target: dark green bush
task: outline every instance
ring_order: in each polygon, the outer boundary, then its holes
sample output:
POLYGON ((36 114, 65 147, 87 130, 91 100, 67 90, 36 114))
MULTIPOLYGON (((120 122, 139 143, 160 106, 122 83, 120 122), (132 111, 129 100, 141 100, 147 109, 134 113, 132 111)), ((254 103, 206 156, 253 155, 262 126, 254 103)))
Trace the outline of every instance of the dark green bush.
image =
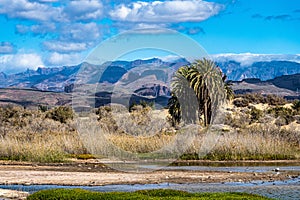
POLYGON ((247 107, 249 104, 250 103, 248 99, 242 98, 237 98, 239 99, 235 99, 233 102, 234 105, 238 107, 247 107))
POLYGON ((29 118, 33 115, 31 111, 29 110, 24 109, 23 107, 13 106, 2 106, 4 107, 0 107, 0 126, 5 126, 5 124, 8 125, 8 124, 12 126, 21 128, 22 127, 26 126, 28 122, 29 121, 25 119, 28 117, 29 118))
POLYGON ((276 125, 280 126, 289 124, 290 123, 294 121, 293 113, 292 109, 283 107, 281 106, 276 106, 276 107, 268 109, 267 112, 267 113, 273 115, 275 118, 279 118, 276 121, 276 125))
POLYGON ((237 95, 236 98, 235 102, 236 101, 235 105, 239 107, 245 107, 247 103, 258 104, 260 103, 267 104, 275 106, 283 105, 287 103, 287 100, 282 97, 272 94, 267 95, 263 95, 258 93, 251 93, 249 94, 237 95), (244 100, 241 100, 242 99, 244 100))
POLYGON ((287 103, 286 99, 285 99, 282 97, 272 94, 268 95, 265 98, 266 103, 268 103, 270 105, 277 106, 281 105, 285 105, 287 103))
POLYGON ((294 109, 294 111, 298 114, 300 114, 300 101, 298 100, 297 100, 293 102, 292 109, 294 109))
POLYGON ((259 121, 259 120, 263 115, 263 111, 254 107, 252 107, 250 111, 251 118, 251 122, 255 122, 259 121))
POLYGON ((134 109, 135 110, 136 107, 142 106, 142 108, 146 108, 148 107, 152 109, 154 109, 155 105, 156 104, 152 101, 139 100, 141 101, 138 103, 134 102, 130 104, 132 105, 129 106, 129 110, 131 113, 134 109))
POLYGON ((45 112, 49 110, 49 107, 45 105, 38 105, 38 110, 43 111, 41 112, 45 112))
POLYGON ((64 106, 60 106, 52 109, 47 112, 46 117, 47 118, 54 119, 52 120, 58 121, 62 123, 66 123, 68 120, 72 120, 74 117, 74 113, 71 107, 64 106))

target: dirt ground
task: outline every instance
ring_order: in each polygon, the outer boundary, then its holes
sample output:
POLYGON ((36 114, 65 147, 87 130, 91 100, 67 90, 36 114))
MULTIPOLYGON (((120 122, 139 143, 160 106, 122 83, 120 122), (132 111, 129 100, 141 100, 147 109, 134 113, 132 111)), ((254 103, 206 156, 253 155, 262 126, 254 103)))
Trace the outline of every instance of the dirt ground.
POLYGON ((165 182, 174 183, 198 183, 205 182, 209 183, 218 182, 247 182, 255 180, 271 181, 278 180, 284 180, 291 176, 300 175, 298 174, 285 173, 265 172, 261 173, 245 172, 200 171, 174 170, 163 170, 165 169, 149 172, 138 173, 132 172, 124 172, 115 170, 95 161, 76 161, 78 162, 51 164, 42 164, 11 162, 0 162, 0 184, 21 184, 25 185, 42 184, 69 185, 84 185, 95 186, 113 184, 140 184, 161 183, 165 182))
MULTIPOLYGON (((158 170, 150 172, 137 173, 131 172, 123 172, 112 169, 103 164, 98 161, 92 160, 88 161, 77 161, 70 163, 42 164, 21 162, 5 161, 0 161, 0 185, 20 184, 21 185, 37 185, 44 184, 65 185, 88 186, 97 186, 113 184, 140 184, 163 183, 167 182, 172 183, 212 183, 216 182, 220 183, 225 182, 247 182, 257 180, 266 181, 285 180, 291 177, 300 175, 291 172, 277 173, 273 171, 261 173, 246 172, 216 171, 168 170, 158 170)), ((26 198, 26 193, 16 191, 0 190, 0 198, 9 199, 22 199, 26 198)), ((201 163, 194 161, 189 163, 190 164, 211 165, 222 164, 222 162, 207 162, 201 163)), ((299 164, 299 161, 276 161, 277 164, 289 162, 291 165, 295 164, 299 164)), ((249 162, 244 162, 245 165, 249 165, 253 164, 253 160, 249 162)), ((266 165, 275 163, 271 161, 265 163, 266 165)), ((188 164, 183 162, 179 162, 179 164, 188 164)), ((226 163, 230 165, 235 163, 226 163)))

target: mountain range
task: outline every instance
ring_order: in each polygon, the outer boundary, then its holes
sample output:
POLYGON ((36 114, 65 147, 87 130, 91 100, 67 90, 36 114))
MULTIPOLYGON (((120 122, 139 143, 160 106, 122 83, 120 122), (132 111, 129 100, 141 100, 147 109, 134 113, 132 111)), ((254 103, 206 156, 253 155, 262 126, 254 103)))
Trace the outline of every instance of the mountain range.
POLYGON ((247 66, 243 65, 242 64, 235 61, 229 61, 225 62, 217 63, 217 64, 227 76, 229 80, 236 81, 240 81, 244 79, 255 78, 259 79, 263 81, 269 80, 284 75, 290 75, 300 73, 300 63, 288 61, 279 61, 259 62, 255 62, 252 64, 247 66))
MULTIPOLYGON (((45 68, 39 68, 36 70, 27 70, 21 73, 11 74, 0 73, 0 88, 28 88, 36 90, 58 92, 64 92, 69 93, 73 91, 75 82, 78 81, 78 75, 84 71, 88 76, 89 80, 80 80, 88 84, 96 83, 111 88, 116 86, 120 81, 124 85, 133 88, 135 95, 139 96, 166 97, 170 95, 170 90, 167 86, 166 82, 170 80, 170 76, 181 66, 191 64, 184 58, 171 61, 166 61, 156 58, 151 59, 130 61, 116 61, 104 63, 103 65, 95 65, 84 62, 75 66, 68 66, 45 68), (142 81, 148 79, 146 84, 142 81)), ((256 62, 248 66, 242 66, 240 62, 230 61, 216 63, 232 82, 236 93, 256 92, 263 93, 275 93, 284 96, 297 96, 300 85, 300 64, 295 62, 285 61, 256 62)), ((101 96, 102 90, 95 95, 101 96)), ((113 92, 111 90, 107 90, 105 94, 113 92)))

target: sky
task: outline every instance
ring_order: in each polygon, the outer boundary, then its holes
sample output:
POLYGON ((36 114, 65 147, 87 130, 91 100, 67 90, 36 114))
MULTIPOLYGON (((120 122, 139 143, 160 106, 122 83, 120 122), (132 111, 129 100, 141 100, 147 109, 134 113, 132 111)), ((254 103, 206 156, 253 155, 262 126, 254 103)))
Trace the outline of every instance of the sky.
POLYGON ((121 1, 99 0, 77 0, 73 1, 63 0, 0 0, 0 72, 13 73, 29 69, 35 69, 39 67, 46 67, 75 65, 80 63, 102 42, 125 31, 140 28, 152 28, 156 30, 163 28, 177 31, 196 41, 214 60, 226 60, 231 59, 236 60, 246 65, 255 61, 272 60, 287 60, 300 62, 300 0, 182 0, 152 1, 148 0, 132 1, 125 0, 121 1))

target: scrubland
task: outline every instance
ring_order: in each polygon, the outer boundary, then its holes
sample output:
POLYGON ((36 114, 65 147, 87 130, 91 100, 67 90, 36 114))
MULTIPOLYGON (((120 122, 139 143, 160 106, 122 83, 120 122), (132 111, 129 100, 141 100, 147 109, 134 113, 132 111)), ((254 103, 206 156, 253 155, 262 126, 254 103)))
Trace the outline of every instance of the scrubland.
POLYGON ((49 109, 42 106, 31 110, 20 107, 4 106, 0 107, 0 160, 14 160, 40 162, 61 162, 73 157, 80 158, 90 158, 94 156, 98 158, 114 155, 121 153, 133 154, 142 157, 151 154, 153 159, 159 153, 163 152, 166 157, 173 152, 178 158, 185 159, 234 160, 265 160, 296 159, 300 158, 300 105, 299 101, 289 102, 279 97, 273 96, 266 97, 256 94, 238 96, 232 101, 224 106, 221 120, 207 128, 200 125, 189 127, 181 123, 175 127, 171 127, 170 118, 166 110, 157 110, 146 105, 136 105, 128 111, 124 106, 118 105, 104 106, 96 109, 87 116, 83 117, 76 113, 69 107, 57 107, 49 109))

